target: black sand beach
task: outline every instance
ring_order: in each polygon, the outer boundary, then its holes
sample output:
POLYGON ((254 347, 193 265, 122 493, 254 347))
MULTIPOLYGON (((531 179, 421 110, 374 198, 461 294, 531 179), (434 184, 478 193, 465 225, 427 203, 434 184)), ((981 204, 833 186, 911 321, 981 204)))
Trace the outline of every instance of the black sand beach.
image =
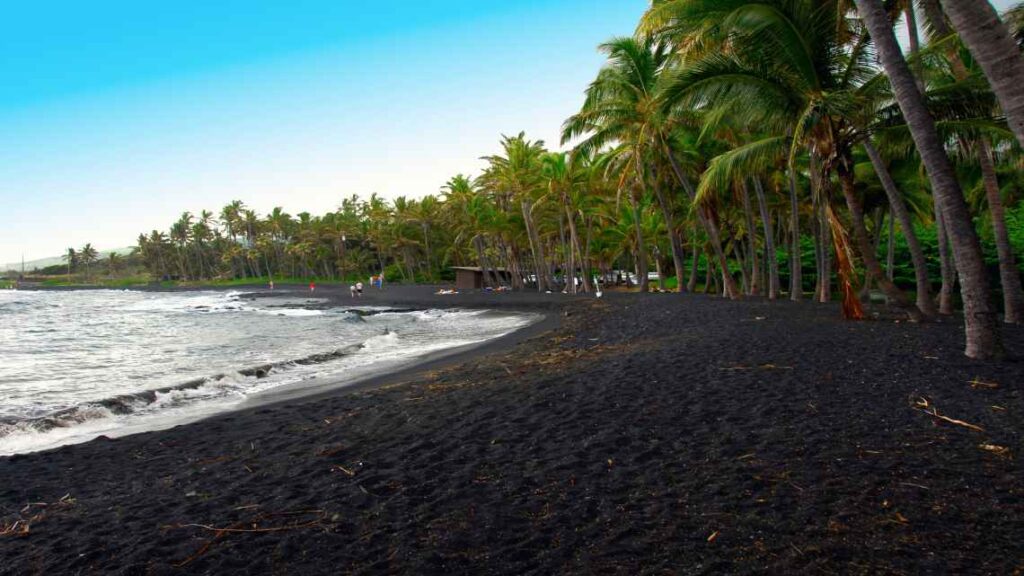
MULTIPOLYGON (((462 306, 544 311, 551 319, 525 334, 346 390, 255 408, 168 430, 0 459, 0 550, 0 574, 715 574, 720 573, 1009 574, 1024 572, 1024 362, 983 363, 964 358, 961 322, 913 325, 888 321, 843 322, 833 305, 727 301, 703 296, 607 294, 602 300, 531 294, 433 295, 431 289, 394 287, 381 294, 370 292, 361 303, 417 307, 462 306)), ((1024 353, 1024 329, 1006 329, 1009 349, 1024 353)), ((319 289, 317 294, 351 304, 347 291, 319 289)))

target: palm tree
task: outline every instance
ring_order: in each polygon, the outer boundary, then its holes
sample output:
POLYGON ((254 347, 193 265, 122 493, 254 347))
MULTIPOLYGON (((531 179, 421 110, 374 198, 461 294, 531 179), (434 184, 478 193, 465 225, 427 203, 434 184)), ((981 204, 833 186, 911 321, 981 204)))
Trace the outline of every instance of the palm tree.
MULTIPOLYGON (((631 184, 622 186, 627 189, 635 213, 638 205, 637 189, 651 187, 658 201, 669 239, 679 290, 683 290, 684 252, 674 214, 674 203, 663 187, 655 168, 666 152, 672 128, 671 117, 665 113, 660 97, 659 85, 669 54, 665 47, 650 39, 619 37, 602 44, 600 48, 608 57, 607 62, 588 89, 585 101, 579 112, 565 121, 562 132, 562 144, 581 138, 575 148, 577 154, 589 154, 611 145, 630 158, 623 166, 629 170, 631 184)), ((640 254, 642 263, 647 258, 640 254)))
POLYGON ((115 276, 117 271, 121 267, 121 263, 122 259, 116 252, 110 252, 107 263, 108 265, 108 274, 111 276, 115 276))
POLYGON ((980 162, 981 177, 997 252, 1004 306, 1004 322, 1012 324, 1024 323, 1024 290, 1021 283, 1021 274, 1014 255, 1007 226, 1005 212, 992 149, 987 137, 983 136, 976 141, 977 156, 980 162))
POLYGON ((986 0, 941 0, 944 11, 980 66, 985 72, 1019 144, 1024 147, 1024 93, 1021 89, 1024 84, 1024 61, 1016 41, 991 4, 986 0))
POLYGON ((582 186, 585 173, 578 167, 582 162, 571 160, 568 153, 548 153, 542 159, 542 172, 548 183, 549 194, 560 202, 570 232, 569 253, 569 264, 566 271, 568 291, 576 293, 576 272, 577 266, 581 271, 580 275, 584 292, 591 292, 589 276, 580 242, 577 224, 577 215, 572 198, 574 189, 582 186))
POLYGON ((554 286, 549 265, 545 257, 545 247, 536 223, 534 202, 542 189, 540 162, 545 151, 543 142, 526 140, 525 133, 521 133, 514 137, 502 136, 502 154, 483 157, 490 165, 479 180, 482 185, 497 193, 507 193, 519 203, 533 259, 538 291, 552 290, 554 286))
POLYGON ((180 218, 171 226, 169 237, 174 244, 178 262, 179 272, 182 278, 186 279, 190 279, 190 270, 187 253, 192 231, 192 223, 193 217, 190 212, 184 212, 180 218))
POLYGON ((961 282, 966 328, 966 355, 973 358, 990 358, 1000 356, 1003 350, 995 312, 989 301, 990 289, 982 257, 980 242, 972 222, 961 188, 915 79, 900 50, 888 16, 880 0, 855 0, 858 12, 871 35, 898 102, 926 168, 936 200, 942 207, 942 212, 947 221, 961 282))
MULTIPOLYGON (((998 257, 1004 305, 1004 321, 1008 323, 1024 323, 1024 289, 1021 284, 1020 274, 1009 242, 997 173, 992 156, 991 136, 983 133, 960 139, 961 141, 974 140, 972 153, 977 157, 982 174, 982 182, 990 209, 989 214, 992 219, 998 257)), ((951 88, 955 90, 969 85, 975 76, 954 45, 950 45, 946 50, 947 57, 952 73, 952 83, 951 88)), ((944 40, 953 33, 937 0, 921 0, 934 36, 939 40, 944 40)), ((976 100, 985 100, 986 94, 976 100)))
MULTIPOLYGON (((832 237, 843 290, 843 311, 848 318, 863 317, 860 303, 854 296, 855 276, 844 223, 837 217, 831 196, 831 174, 837 174, 852 220, 853 236, 866 268, 891 298, 902 305, 911 316, 918 316, 896 287, 886 279, 872 251, 854 188, 850 166, 852 128, 846 119, 856 107, 856 90, 868 72, 863 48, 845 49, 851 34, 837 6, 828 3, 810 11, 804 3, 779 0, 773 2, 731 1, 711 4, 677 0, 663 5, 678 5, 681 31, 702 31, 702 48, 690 50, 685 62, 665 85, 665 100, 677 108, 704 109, 704 134, 735 125, 757 133, 758 137, 713 159, 697 192, 700 198, 714 191, 721 193, 755 173, 768 171, 780 160, 788 157, 789 171, 795 171, 795 159, 803 150, 813 157, 812 189, 832 237)), ((672 41, 682 46, 688 39, 676 36, 672 41)))
POLYGON ((61 258, 66 262, 67 266, 67 274, 69 279, 78 262, 78 254, 73 247, 68 247, 66 253, 61 258))
POLYGON ((914 230, 913 223, 899 190, 884 160, 868 137, 862 143, 874 170, 888 198, 892 214, 890 221, 894 218, 899 221, 903 234, 907 241, 915 273, 917 299, 916 304, 925 315, 930 317, 936 314, 935 305, 931 298, 926 259, 918 237, 914 230))
POLYGON ((79 258, 86 268, 86 278, 90 277, 90 266, 97 261, 98 253, 91 243, 87 243, 79 252, 79 258))

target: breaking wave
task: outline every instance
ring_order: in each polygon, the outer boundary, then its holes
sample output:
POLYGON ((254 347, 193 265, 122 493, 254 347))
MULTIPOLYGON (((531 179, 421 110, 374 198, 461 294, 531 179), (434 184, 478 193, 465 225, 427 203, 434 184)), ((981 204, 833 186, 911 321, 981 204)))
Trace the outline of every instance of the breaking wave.
POLYGON ((0 342, 4 342, 4 362, 0 363, 0 455, 28 452, 87 440, 102 435, 113 437, 142 431, 162 429, 231 410, 266 395, 302 395, 397 369, 425 356, 496 338, 533 322, 536 316, 483 311, 390 309, 382 307, 333 307, 328 300, 299 297, 252 298, 240 292, 151 293, 101 290, 74 292, 20 292, 0 295, 0 342))

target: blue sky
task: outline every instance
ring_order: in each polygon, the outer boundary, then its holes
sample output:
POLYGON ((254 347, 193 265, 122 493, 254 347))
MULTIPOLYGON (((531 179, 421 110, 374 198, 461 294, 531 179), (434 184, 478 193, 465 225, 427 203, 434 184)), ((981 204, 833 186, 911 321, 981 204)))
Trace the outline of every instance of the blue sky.
POLYGON ((331 210, 346 194, 420 195, 436 192, 451 174, 478 170, 480 156, 494 152, 500 134, 520 132, 555 143, 560 122, 580 105, 583 90, 602 62, 595 45, 614 35, 630 33, 647 0, 458 0, 370 2, 350 0, 303 0, 264 2, 221 0, 214 2, 40 2, 10 5, 0 26, 0 256, 0 263, 55 255, 89 241, 102 249, 131 245, 139 232, 166 227, 183 211, 215 210, 235 198, 265 212, 279 204, 291 212, 331 210))

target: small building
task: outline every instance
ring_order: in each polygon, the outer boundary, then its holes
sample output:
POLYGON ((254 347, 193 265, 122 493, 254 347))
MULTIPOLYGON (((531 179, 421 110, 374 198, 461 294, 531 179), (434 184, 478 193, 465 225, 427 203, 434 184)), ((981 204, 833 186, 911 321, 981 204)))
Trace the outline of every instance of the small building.
MULTIPOLYGON (((485 284, 483 269, 480 267, 453 267, 456 277, 456 289, 463 290, 483 289, 485 284)), ((511 283, 511 276, 510 272, 502 268, 494 269, 500 283, 507 285, 511 283)))

